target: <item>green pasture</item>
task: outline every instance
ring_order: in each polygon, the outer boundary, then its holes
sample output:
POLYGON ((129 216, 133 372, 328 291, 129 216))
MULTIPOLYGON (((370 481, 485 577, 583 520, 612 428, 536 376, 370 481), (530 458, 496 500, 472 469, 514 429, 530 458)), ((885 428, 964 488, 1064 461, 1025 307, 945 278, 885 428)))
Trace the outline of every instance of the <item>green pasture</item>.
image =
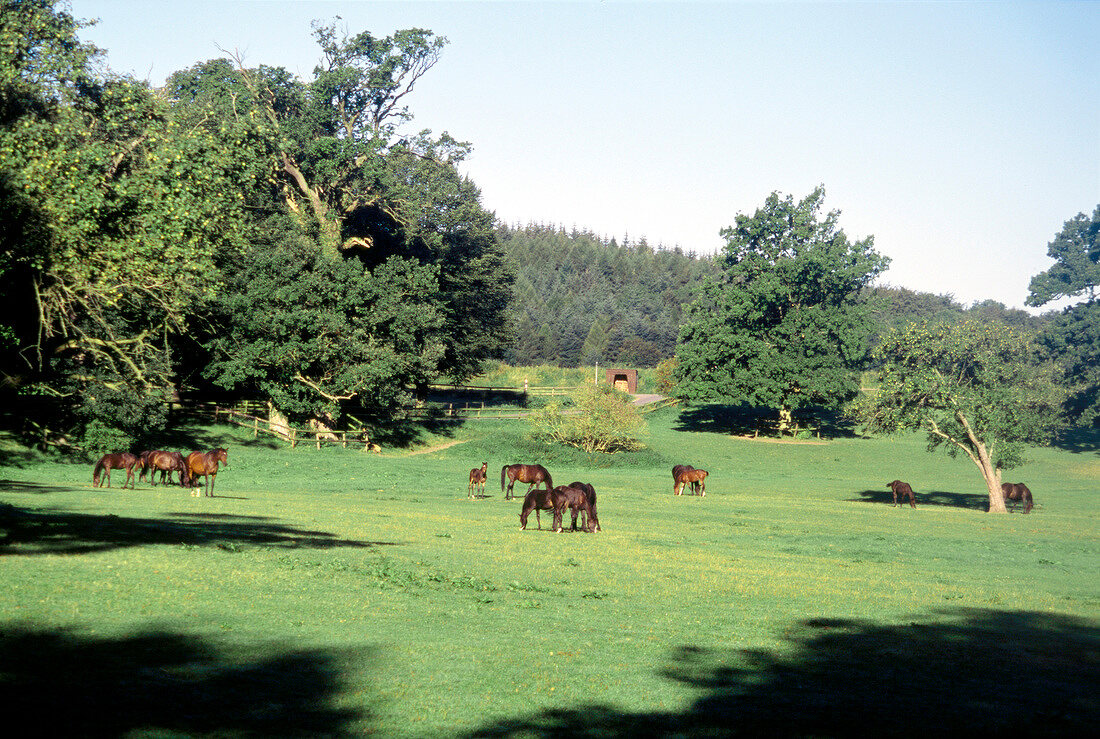
POLYGON ((1030 463, 1010 476, 1030 485, 1039 507, 1031 514, 987 515, 983 483, 970 462, 926 453, 921 437, 781 442, 737 438, 671 408, 650 415, 644 451, 591 459, 576 451, 543 449, 526 439, 523 421, 484 421, 440 428, 403 449, 289 448, 224 425, 183 429, 194 448, 227 445, 230 464, 218 476, 213 499, 170 487, 91 488, 91 466, 54 462, 6 441, 0 449, 0 677, 6 706, 40 722, 41 733, 53 735, 171 735, 593 736, 914 734, 925 730, 1073 734, 1097 728, 1100 667, 1100 533, 1096 501, 1100 459, 1095 446, 1032 450, 1030 463), (502 465, 520 461, 545 463, 558 485, 580 479, 596 485, 603 533, 559 533, 517 526, 521 500, 505 502, 498 486, 502 465), (709 469, 706 497, 673 497, 670 467, 679 462, 709 469), (918 494, 918 508, 893 507, 885 483, 907 479, 918 494), (489 462, 487 497, 467 500, 467 471, 489 462))

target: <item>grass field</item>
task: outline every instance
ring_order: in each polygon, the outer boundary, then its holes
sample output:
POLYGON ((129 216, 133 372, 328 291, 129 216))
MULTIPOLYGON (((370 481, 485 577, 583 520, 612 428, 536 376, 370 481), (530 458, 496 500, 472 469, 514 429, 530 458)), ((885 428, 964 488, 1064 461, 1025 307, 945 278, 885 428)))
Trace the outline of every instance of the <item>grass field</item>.
POLYGON ((0 624, 0 682, 8 711, 40 718, 42 735, 146 735, 619 736, 914 734, 937 730, 1075 735, 1100 728, 1100 532, 1096 503, 1100 457, 1095 448, 1039 449, 1011 478, 1028 482, 1039 506, 1032 514, 986 515, 984 485, 970 462, 927 453, 920 437, 777 443, 689 427, 678 410, 651 413, 644 451, 594 459, 570 450, 544 450, 524 438, 523 422, 477 421, 379 455, 350 449, 278 446, 229 426, 187 428, 195 448, 228 445, 230 466, 218 475, 214 498, 195 498, 178 488, 92 489, 91 466, 52 462, 8 443, 0 449, 0 624), (581 479, 596 485, 603 533, 588 535, 517 527, 520 501, 504 502, 497 481, 504 463, 545 463, 559 484, 581 479), (670 467, 679 462, 709 469, 707 497, 673 497, 670 467), (886 482, 907 479, 918 495, 918 509, 892 507, 886 482), (489 461, 488 497, 467 501, 467 471, 489 461))

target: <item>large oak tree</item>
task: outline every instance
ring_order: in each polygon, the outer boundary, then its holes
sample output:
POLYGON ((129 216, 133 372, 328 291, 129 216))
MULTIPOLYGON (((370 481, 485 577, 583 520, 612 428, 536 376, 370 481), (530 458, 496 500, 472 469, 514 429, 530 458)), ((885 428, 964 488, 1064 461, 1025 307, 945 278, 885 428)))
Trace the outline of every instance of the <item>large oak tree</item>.
POLYGON ((738 214, 734 225, 721 232, 727 243, 719 257, 720 274, 704 284, 680 331, 676 374, 680 396, 692 401, 739 403, 786 412, 805 406, 836 408, 858 395, 859 373, 867 357, 870 326, 864 290, 889 262, 873 250, 873 237, 851 242, 838 226, 839 212, 821 213, 825 190, 820 186, 799 202, 774 192, 753 215, 738 214))

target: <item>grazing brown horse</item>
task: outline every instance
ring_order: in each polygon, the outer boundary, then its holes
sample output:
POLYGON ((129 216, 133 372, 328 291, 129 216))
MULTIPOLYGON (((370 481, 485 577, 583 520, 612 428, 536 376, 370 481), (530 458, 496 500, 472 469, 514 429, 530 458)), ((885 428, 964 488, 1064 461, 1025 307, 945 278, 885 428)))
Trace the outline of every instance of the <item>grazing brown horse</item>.
POLYGON ((1003 483, 1001 487, 1003 497, 1006 502, 1013 501, 1013 510, 1015 510, 1017 504, 1022 501, 1025 505, 1025 514, 1029 513, 1033 506, 1033 499, 1032 494, 1028 487, 1023 483, 1003 483))
POLYGON ((545 483, 546 490, 550 491, 553 487, 551 475, 542 465, 514 464, 503 466, 501 474, 501 491, 505 492, 505 478, 507 477, 509 481, 507 488, 506 500, 514 499, 513 488, 516 481, 530 484, 529 491, 541 483, 545 483))
POLYGON ((905 496, 908 496, 911 507, 915 508, 915 496, 911 487, 908 483, 897 480, 887 484, 887 487, 892 490, 894 498, 894 507, 897 507, 899 495, 904 503, 905 496))
POLYGON ((674 495, 681 495, 685 485, 690 483, 694 492, 702 497, 705 497, 705 479, 709 473, 705 470, 693 468, 689 466, 684 466, 677 472, 674 471, 674 495))
POLYGON ((538 527, 541 531, 541 523, 539 513, 542 510, 554 510, 554 504, 551 490, 531 489, 525 496, 522 509, 520 515, 521 529, 525 529, 530 512, 535 510, 538 527))
MULTIPOLYGON (((219 462, 227 466, 227 450, 223 447, 205 452, 191 452, 186 459, 187 472, 190 479, 190 484, 194 484, 196 477, 205 477, 206 487, 205 493, 207 497, 213 497, 213 489, 219 462)), ((192 495, 197 497, 200 493, 193 490, 192 495)))
POLYGON ((125 469, 127 474, 127 480, 123 487, 129 485, 132 489, 134 485, 133 469, 139 462, 139 458, 134 454, 127 452, 105 454, 95 465, 93 472, 93 487, 99 487, 101 483, 101 476, 105 471, 107 487, 110 487, 110 475, 112 469, 125 469))
MULTIPOLYGON (((696 469, 690 465, 677 465, 672 468, 672 474, 674 481, 674 494, 680 495, 677 491, 678 483, 678 476, 684 472, 696 469)), ((693 482, 693 491, 698 493, 698 484, 693 482)))
POLYGON ((590 533, 594 531, 595 517, 588 501, 587 492, 583 487, 574 487, 571 485, 555 487, 551 493, 551 501, 554 507, 554 516, 553 531, 558 532, 563 531, 562 521, 565 507, 571 510, 572 526, 571 530, 576 531, 578 515, 583 512, 585 517, 582 529, 590 533))
POLYGON ((482 467, 471 469, 469 474, 468 493, 468 498, 474 498, 473 492, 475 488, 480 488, 480 492, 484 495, 484 490, 487 478, 487 462, 483 462, 482 467))
MULTIPOLYGON (((590 511, 585 515, 590 515, 590 519, 583 521, 583 526, 587 529, 590 525, 593 531, 601 531, 597 511, 597 498, 595 490, 591 484, 580 482, 571 482, 568 487, 579 489, 584 492, 588 502, 590 511)), ((573 528, 576 529, 576 518, 574 515, 573 524, 573 528)))
POLYGON ((145 468, 142 473, 149 472, 149 478, 152 485, 156 486, 155 473, 159 470, 161 474, 161 484, 171 483, 173 470, 180 473, 180 485, 184 487, 190 487, 191 480, 187 464, 181 453, 177 452, 157 451, 149 451, 142 453, 145 468))

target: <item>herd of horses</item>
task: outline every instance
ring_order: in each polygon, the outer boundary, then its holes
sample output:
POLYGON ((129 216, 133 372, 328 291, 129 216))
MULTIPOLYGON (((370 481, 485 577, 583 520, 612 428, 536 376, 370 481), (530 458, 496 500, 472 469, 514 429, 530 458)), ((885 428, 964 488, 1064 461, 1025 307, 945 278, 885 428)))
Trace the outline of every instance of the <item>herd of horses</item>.
MULTIPOLYGON (((1012 511, 1015 511, 1018 504, 1023 503, 1025 507, 1024 514, 1029 513, 1033 506, 1033 495, 1025 483, 1002 483, 1001 488, 1001 493, 1006 504, 1012 502, 1012 511)), ((907 497, 912 508, 916 508, 915 495, 909 483, 898 480, 894 480, 886 485, 892 491, 894 500, 894 507, 898 506, 900 498, 903 505, 907 497)))
POLYGON ((178 473, 180 486, 192 489, 192 495, 197 497, 200 493, 196 485, 197 478, 204 478, 206 497, 213 497, 214 484, 220 464, 228 466, 226 448, 218 448, 205 452, 197 451, 186 454, 158 450, 146 451, 135 454, 128 452, 108 453, 96 462, 93 471, 93 487, 99 487, 105 478, 106 486, 110 487, 111 469, 126 470, 127 479, 122 488, 135 487, 135 471, 139 472, 136 481, 143 481, 147 474, 151 484, 156 487, 156 473, 160 472, 161 484, 172 484, 172 473, 178 473))
MULTIPOLYGON (((501 491, 507 500, 515 500, 513 489, 516 482, 527 483, 529 487, 524 499, 520 517, 521 529, 525 529, 531 512, 535 512, 537 525, 541 529, 541 511, 553 511, 552 531, 562 532, 565 508, 571 511, 571 530, 593 532, 602 530, 598 520, 596 491, 591 484, 578 481, 555 487, 550 472, 540 464, 513 464, 503 466, 501 472, 501 491), (578 517, 581 523, 578 529, 578 517)), ((676 465, 672 470, 674 482, 674 495, 681 495, 685 486, 691 485, 693 492, 701 497, 705 495, 705 482, 708 472, 689 465, 676 465)), ((487 479, 487 462, 483 462, 481 466, 470 470, 468 480, 468 498, 475 498, 475 492, 483 495, 487 479)))

